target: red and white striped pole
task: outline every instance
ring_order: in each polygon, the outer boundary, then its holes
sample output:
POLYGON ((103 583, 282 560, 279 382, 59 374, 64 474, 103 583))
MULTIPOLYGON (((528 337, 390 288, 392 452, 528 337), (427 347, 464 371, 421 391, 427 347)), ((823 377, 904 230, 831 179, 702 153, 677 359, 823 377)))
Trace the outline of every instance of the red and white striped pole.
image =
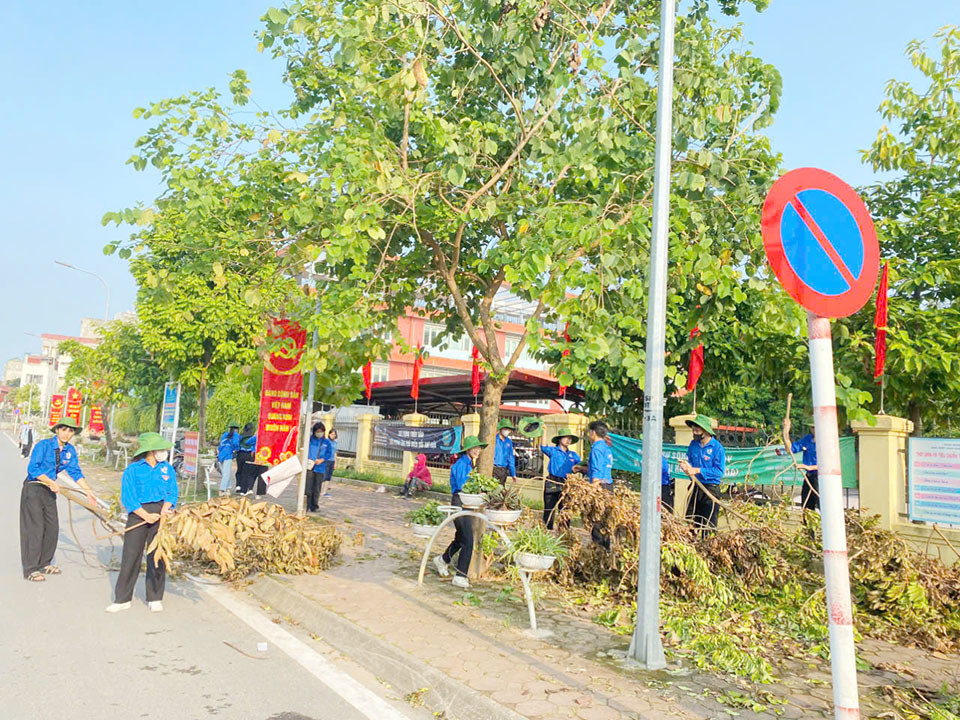
POLYGON ((822 525, 824 566, 835 715, 836 720, 849 720, 860 717, 859 707, 852 608, 850 591, 848 557, 845 528, 831 330, 830 320, 808 311, 808 326, 812 392, 816 438, 820 507, 822 525))

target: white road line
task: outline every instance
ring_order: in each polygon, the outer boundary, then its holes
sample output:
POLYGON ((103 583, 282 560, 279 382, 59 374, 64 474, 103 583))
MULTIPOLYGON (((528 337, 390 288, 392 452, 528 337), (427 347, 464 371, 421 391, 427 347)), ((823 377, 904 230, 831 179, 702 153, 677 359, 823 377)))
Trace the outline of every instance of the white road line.
POLYGON ((280 649, 343 699, 371 720, 410 720, 408 717, 309 647, 308 645, 266 617, 233 596, 232 592, 221 587, 197 584, 199 588, 211 596, 232 613, 280 649))

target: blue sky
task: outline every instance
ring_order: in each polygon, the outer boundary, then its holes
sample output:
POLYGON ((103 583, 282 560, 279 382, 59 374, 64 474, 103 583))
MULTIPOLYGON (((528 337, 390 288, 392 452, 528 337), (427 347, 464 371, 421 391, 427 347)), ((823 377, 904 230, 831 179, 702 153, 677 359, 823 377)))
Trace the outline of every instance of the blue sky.
MULTIPOLYGON (((102 255, 102 246, 128 231, 99 225, 104 212, 151 201, 158 189, 155 177, 124 165, 146 124, 132 119, 131 109, 155 100, 214 85, 225 86, 229 72, 242 67, 250 74, 255 100, 265 107, 281 106, 288 96, 279 79, 282 67, 257 52, 253 35, 269 0, 167 0, 161 3, 104 2, 44 3, 10 0, 4 3, 5 41, 0 46, 2 169, 0 176, 0 246, 5 270, 0 295, 5 318, 0 339, 0 361, 39 349, 39 340, 24 333, 78 333, 81 316, 103 316, 104 292, 96 279, 56 266, 58 259, 101 274, 111 287, 111 313, 132 308, 136 288, 123 261, 102 255)), ((889 78, 915 78, 903 51, 909 39, 930 37, 943 24, 960 22, 957 0, 774 0, 762 15, 747 8, 740 18, 755 52, 780 70, 784 79, 783 101, 775 123, 768 131, 787 168, 810 165, 826 168, 856 185, 871 182, 872 172, 860 164, 858 151, 869 145, 881 123, 876 111, 889 78)))

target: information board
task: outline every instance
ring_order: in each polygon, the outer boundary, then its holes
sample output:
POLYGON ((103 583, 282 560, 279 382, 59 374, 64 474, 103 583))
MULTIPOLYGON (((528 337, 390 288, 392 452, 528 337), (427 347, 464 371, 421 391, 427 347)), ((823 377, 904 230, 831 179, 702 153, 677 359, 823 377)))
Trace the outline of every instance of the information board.
POLYGON ((909 516, 911 521, 953 525, 960 526, 960 439, 928 438, 910 438, 908 444, 909 506, 909 516))

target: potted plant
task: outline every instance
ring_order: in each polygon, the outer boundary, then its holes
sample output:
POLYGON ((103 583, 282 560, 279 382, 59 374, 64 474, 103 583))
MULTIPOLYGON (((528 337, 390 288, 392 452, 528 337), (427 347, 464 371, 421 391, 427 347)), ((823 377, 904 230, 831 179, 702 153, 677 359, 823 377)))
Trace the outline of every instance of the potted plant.
POLYGON ((511 555, 520 569, 530 572, 549 570, 556 560, 565 558, 568 554, 568 549, 562 540, 549 531, 543 525, 538 525, 531 528, 523 528, 517 531, 512 541, 511 555))
POLYGON ((478 472, 474 471, 470 475, 468 480, 459 493, 460 500, 464 508, 469 509, 476 509, 482 507, 486 500, 486 494, 494 491, 500 488, 500 482, 493 477, 484 475, 478 472))
POLYGON ((419 508, 406 514, 406 518, 412 525, 415 537, 431 537, 436 529, 444 520, 445 516, 439 509, 439 502, 432 500, 419 508))
POLYGON ((484 513, 491 523, 502 525, 506 525, 514 523, 519 519, 522 509, 520 489, 514 484, 499 487, 488 493, 484 513))

